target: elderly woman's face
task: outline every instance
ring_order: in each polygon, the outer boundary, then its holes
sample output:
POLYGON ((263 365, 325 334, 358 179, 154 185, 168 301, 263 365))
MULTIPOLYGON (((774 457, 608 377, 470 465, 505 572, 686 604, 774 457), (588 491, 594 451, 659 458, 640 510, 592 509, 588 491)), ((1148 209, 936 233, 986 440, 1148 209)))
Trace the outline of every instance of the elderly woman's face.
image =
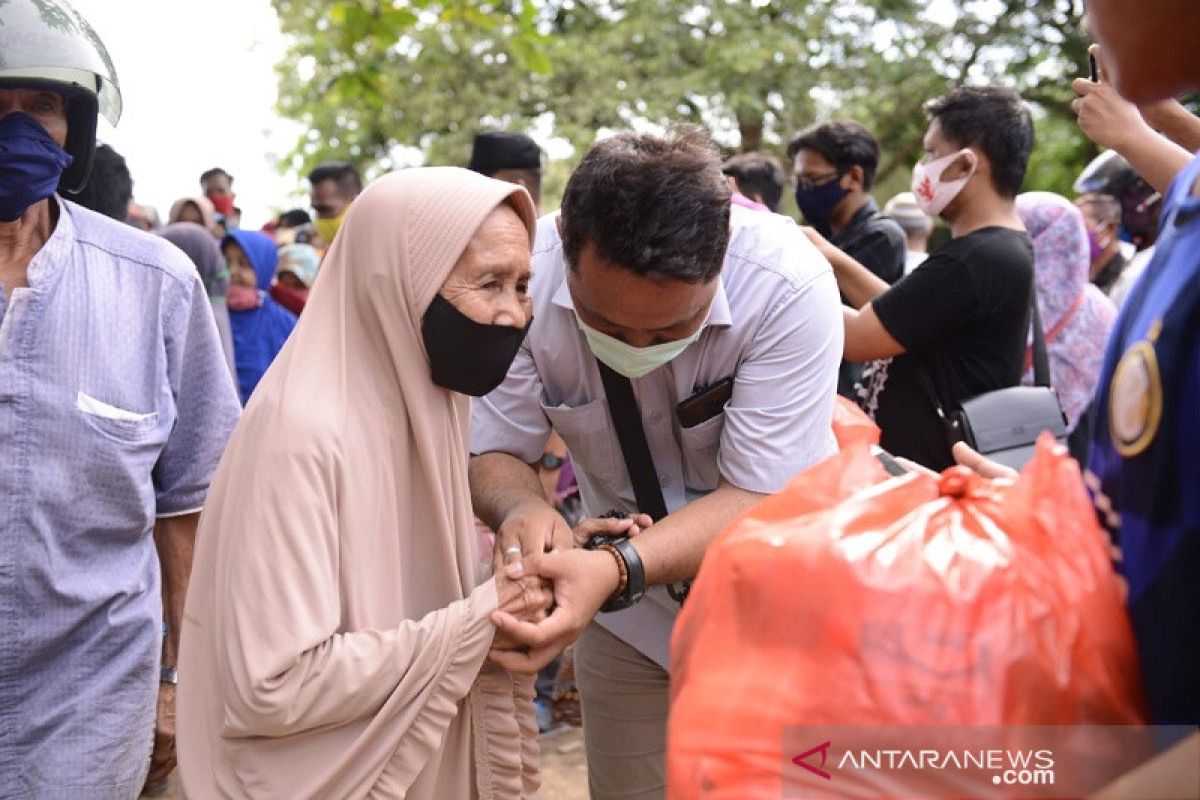
POLYGON ((519 215, 505 202, 490 213, 473 236, 440 290, 440 294, 463 314, 478 323, 524 328, 532 316, 532 303, 527 291, 531 275, 530 260, 531 242, 519 215))

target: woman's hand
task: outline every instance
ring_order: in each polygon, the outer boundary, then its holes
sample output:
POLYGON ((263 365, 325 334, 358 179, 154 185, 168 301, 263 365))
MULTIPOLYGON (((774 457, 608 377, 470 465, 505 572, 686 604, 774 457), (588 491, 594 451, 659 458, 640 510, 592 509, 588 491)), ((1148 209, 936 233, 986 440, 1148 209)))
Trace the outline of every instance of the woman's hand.
MULTIPOLYGON (((503 567, 492 579, 496 582, 498 601, 497 610, 522 621, 536 624, 547 617, 554 601, 551 583, 534 575, 526 575, 521 561, 515 560, 503 567)), ((521 649, 523 645, 498 630, 493 639, 492 649, 508 650, 521 649)))

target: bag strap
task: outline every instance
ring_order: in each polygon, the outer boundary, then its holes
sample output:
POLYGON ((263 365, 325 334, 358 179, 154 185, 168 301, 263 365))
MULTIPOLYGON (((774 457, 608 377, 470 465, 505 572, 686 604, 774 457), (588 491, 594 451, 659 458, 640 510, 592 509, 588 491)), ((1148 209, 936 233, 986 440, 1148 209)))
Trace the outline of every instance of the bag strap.
POLYGON ((1048 355, 1043 325, 1041 319, 1035 282, 1031 286, 1031 323, 1033 334, 1033 354, 1034 386, 1051 388, 1051 379, 1048 355))
POLYGON ((645 435, 640 413, 630 380, 598 360, 597 364, 607 398, 609 414, 615 429, 628 475, 631 481, 639 512, 648 514, 656 523, 667 516, 667 510, 650 450, 645 435))
MULTIPOLYGON (((1070 308, 1045 336, 1045 342, 1047 346, 1055 342, 1065 328, 1086 302, 1087 293, 1086 288, 1077 297, 1070 308)), ((1032 366, 1033 358, 1033 351, 1032 346, 1027 348, 1024 369, 1028 370, 1032 366)))

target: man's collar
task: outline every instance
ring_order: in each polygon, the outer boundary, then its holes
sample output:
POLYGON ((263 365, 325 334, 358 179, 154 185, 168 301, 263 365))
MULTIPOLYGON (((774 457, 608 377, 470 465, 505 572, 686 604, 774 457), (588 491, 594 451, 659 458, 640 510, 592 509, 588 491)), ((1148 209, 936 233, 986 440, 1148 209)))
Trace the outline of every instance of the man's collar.
MULTIPOLYGON (((707 327, 730 327, 733 323, 732 315, 722 277, 718 276, 718 285, 706 323, 707 327)), ((563 280, 552 298, 552 303, 561 308, 574 312, 573 300, 569 291, 567 279, 567 272, 571 269, 564 261, 564 271, 563 280)))

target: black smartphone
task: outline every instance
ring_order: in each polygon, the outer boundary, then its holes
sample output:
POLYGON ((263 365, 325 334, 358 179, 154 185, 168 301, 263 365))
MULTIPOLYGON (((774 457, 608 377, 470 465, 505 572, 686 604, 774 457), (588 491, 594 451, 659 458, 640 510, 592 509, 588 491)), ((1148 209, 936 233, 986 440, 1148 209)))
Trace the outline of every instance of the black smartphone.
POLYGON ((729 377, 703 389, 678 404, 676 410, 676 414, 682 428, 692 428, 721 414, 725 406, 732 399, 734 379, 729 377))
POLYGON ((1090 80, 1095 83, 1099 81, 1099 73, 1097 60, 1093 54, 1088 53, 1089 75, 1090 80))

